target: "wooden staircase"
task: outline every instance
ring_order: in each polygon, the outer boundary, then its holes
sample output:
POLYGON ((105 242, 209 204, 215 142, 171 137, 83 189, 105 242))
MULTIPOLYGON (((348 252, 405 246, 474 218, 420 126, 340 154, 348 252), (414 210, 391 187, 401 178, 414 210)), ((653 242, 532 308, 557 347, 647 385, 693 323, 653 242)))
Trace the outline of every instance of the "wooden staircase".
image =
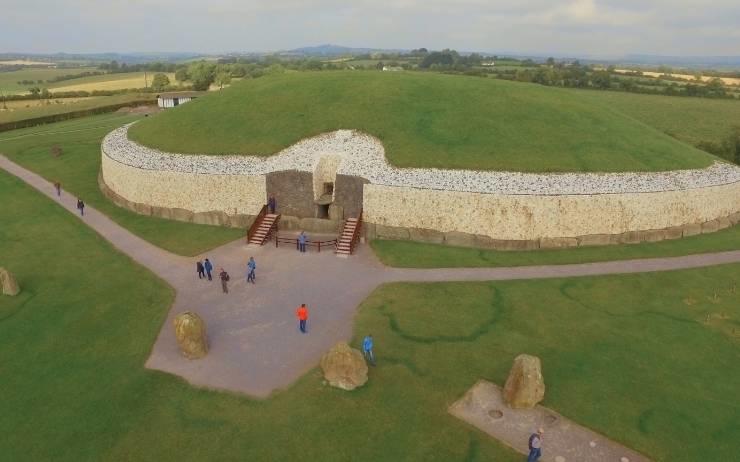
POLYGON ((355 218, 349 218, 345 221, 341 235, 337 241, 336 250, 335 252, 337 256, 341 256, 346 257, 350 255, 354 252, 357 243, 359 239, 362 225, 362 211, 359 217, 355 218))
POLYGON ((247 243, 251 245, 264 245, 271 236, 273 231, 277 229, 277 224, 280 218, 280 214, 275 214, 267 213, 267 206, 264 206, 262 210, 248 231, 247 236, 247 243))

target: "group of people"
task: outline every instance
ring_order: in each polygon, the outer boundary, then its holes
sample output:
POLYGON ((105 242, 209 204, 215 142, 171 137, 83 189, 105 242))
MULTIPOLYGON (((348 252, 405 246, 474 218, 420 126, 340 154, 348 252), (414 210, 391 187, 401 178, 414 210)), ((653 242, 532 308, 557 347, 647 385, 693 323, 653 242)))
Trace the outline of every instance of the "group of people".
MULTIPOLYGON (((200 260, 196 262, 196 269, 199 279, 206 279, 211 282, 213 279, 212 273, 214 268, 212 262, 207 258, 202 261, 200 260)), ((230 276, 226 270, 222 267, 220 267, 218 276, 221 282, 223 293, 228 293, 228 283, 230 280, 230 276)), ((250 256, 250 263, 252 263, 254 268, 256 267, 252 258, 250 256)))

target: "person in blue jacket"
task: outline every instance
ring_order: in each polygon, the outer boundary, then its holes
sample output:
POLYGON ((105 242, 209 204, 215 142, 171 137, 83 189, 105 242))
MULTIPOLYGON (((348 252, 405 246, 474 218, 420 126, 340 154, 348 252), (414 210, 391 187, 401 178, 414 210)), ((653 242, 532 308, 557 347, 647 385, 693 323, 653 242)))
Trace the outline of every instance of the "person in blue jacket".
POLYGON ((256 274, 255 275, 256 268, 256 263, 253 257, 250 257, 249 261, 247 265, 247 282, 252 282, 254 285, 256 274))
POLYGON ((212 274, 213 266, 209 259, 207 257, 204 262, 204 268, 206 272, 208 280, 212 282, 212 274))
POLYGON ((363 340, 363 344, 362 346, 363 350, 363 354, 366 360, 373 366, 375 366, 375 360, 373 350, 373 337, 369 333, 363 340))

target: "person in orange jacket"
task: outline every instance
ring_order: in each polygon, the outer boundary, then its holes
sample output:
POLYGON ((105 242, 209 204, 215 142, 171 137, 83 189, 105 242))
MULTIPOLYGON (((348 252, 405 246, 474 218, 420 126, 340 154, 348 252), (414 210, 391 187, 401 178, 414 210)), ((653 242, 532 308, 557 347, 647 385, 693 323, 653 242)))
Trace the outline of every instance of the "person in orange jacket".
POLYGON ((296 315, 299 320, 299 328, 302 333, 307 333, 306 328, 306 324, 308 317, 308 310, 305 303, 298 307, 296 311, 296 315))

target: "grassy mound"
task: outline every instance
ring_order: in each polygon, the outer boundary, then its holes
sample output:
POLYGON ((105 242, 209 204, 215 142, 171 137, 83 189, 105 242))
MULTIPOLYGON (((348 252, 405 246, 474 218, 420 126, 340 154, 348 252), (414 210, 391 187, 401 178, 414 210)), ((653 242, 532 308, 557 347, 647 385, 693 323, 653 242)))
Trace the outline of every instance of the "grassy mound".
POLYGON ((329 73, 291 73, 237 83, 230 88, 140 122, 129 131, 130 138, 145 145, 173 152, 218 154, 231 153, 271 155, 303 138, 338 129, 356 129, 375 135, 384 143, 389 161, 396 166, 480 169, 540 172, 555 171, 654 171, 704 167, 711 163, 712 157, 584 95, 562 89, 487 79, 437 74, 362 72, 333 72, 329 73))

